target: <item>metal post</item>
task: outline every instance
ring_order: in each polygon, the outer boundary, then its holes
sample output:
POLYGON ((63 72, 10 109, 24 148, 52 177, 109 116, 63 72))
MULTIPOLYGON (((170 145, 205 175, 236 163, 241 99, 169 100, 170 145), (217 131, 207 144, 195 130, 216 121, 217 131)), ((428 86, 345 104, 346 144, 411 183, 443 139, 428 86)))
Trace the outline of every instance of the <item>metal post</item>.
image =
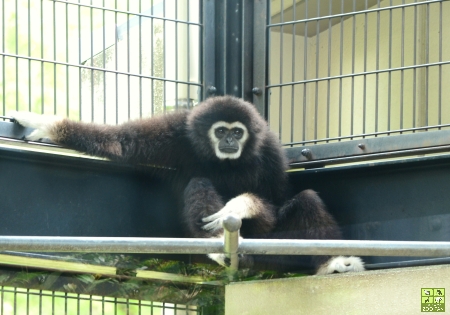
POLYGON ((224 252, 226 256, 230 261, 230 265, 229 267, 231 271, 237 271, 239 267, 239 261, 237 252, 239 245, 239 230, 242 224, 241 219, 233 215, 229 215, 223 220, 224 234, 224 252))

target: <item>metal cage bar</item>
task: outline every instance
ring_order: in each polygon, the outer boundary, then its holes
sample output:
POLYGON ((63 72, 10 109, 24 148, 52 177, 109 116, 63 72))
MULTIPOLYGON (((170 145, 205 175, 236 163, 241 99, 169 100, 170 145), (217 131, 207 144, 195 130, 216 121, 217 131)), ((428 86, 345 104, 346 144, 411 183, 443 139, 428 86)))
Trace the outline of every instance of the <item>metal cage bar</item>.
POLYGON ((204 26, 200 13, 201 1, 184 1, 168 6, 165 1, 155 3, 141 0, 137 2, 112 2, 98 1, 89 3, 62 0, 35 2, 24 0, 19 0, 12 2, 2 1, 2 49, 0 53, 2 61, 2 112, 25 109, 37 112, 63 115, 73 119, 115 124, 134 118, 155 114, 183 106, 189 107, 201 101, 203 90, 200 49, 198 45, 204 26), (178 35, 180 29, 186 36, 178 35))
MULTIPOLYGON (((0 236, 0 251, 44 252, 123 253, 192 254, 225 253, 223 239, 143 238, 127 238, 77 237, 56 237, 0 236)), ((375 241, 337 240, 297 240, 279 239, 273 240, 263 239, 244 239, 239 242, 237 253, 256 255, 347 255, 370 256, 410 256, 439 257, 450 256, 450 242, 402 241, 375 241)))
POLYGON ((278 133, 282 143, 288 146, 323 143, 369 137, 389 136, 392 132, 413 133, 427 128, 448 129, 450 121, 441 100, 448 94, 442 87, 450 70, 450 55, 441 48, 450 34, 445 31, 448 22, 441 17, 450 12, 450 3, 442 0, 415 1, 393 0, 339 1, 323 0, 283 1, 279 0, 272 3, 267 14, 269 18, 266 27, 268 34, 267 54, 269 62, 267 74, 266 94, 268 106, 267 116, 272 129, 278 133))

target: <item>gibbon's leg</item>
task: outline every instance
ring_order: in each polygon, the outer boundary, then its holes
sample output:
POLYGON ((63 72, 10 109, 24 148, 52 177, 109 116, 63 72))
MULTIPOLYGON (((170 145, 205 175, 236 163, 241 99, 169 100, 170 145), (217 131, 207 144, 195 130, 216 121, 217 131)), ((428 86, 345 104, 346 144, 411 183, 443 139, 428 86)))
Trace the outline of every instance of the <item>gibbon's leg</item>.
MULTIPOLYGON (((311 190, 306 190, 301 192, 283 205, 279 212, 278 222, 275 234, 275 238, 302 239, 341 239, 342 237, 338 226, 334 219, 328 212, 325 205, 315 191, 311 190)), ((316 274, 325 274, 364 270, 363 261, 358 257, 349 257, 339 256, 335 257, 327 256, 311 256, 311 263, 316 269, 316 274)), ((286 256, 286 261, 290 264, 295 265, 296 256, 286 256)))
MULTIPOLYGON (((203 178, 192 178, 184 191, 184 206, 183 217, 187 225, 190 236, 206 238, 210 237, 223 238, 223 229, 221 228, 207 230, 203 229, 204 224, 203 219, 217 212, 224 207, 221 196, 217 193, 210 180, 203 178)), ((207 256, 222 266, 230 266, 230 261, 225 256, 224 254, 212 253, 207 256)))
POLYGON ((220 195, 216 191, 211 182, 205 178, 192 178, 184 191, 184 206, 183 217, 188 229, 189 235, 193 237, 213 237, 224 234, 221 229, 211 230, 206 230, 202 228, 204 225, 203 218, 207 217, 217 212, 225 206, 220 195))

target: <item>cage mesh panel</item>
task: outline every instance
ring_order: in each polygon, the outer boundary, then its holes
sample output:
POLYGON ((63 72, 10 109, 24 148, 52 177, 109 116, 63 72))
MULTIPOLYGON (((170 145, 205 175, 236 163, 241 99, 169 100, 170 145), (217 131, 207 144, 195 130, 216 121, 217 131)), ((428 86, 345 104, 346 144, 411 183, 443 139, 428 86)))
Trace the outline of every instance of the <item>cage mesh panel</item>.
MULTIPOLYGON (((198 102, 201 94, 200 55, 200 43, 202 28, 200 17, 200 0, 152 0, 140 1, 72 0, 37 1, 21 0, 0 0, 0 102, 1 114, 5 115, 12 110, 24 110, 48 114, 55 114, 77 120, 116 124, 134 118, 153 115, 183 107, 191 107, 198 102)), ((7 287, 1 287, 0 300, 0 314, 197 314, 201 313, 196 307, 127 299, 113 298, 7 287)))
POLYGON ((182 107, 190 107, 197 103, 201 94, 200 63, 200 39, 202 26, 200 19, 200 0, 108 1, 102 0, 52 1, 2 0, 1 4, 0 61, 0 102, 3 114, 11 110, 29 110, 40 113, 55 114, 81 120, 115 124, 134 118, 156 114, 182 107))
POLYGON ((268 31, 268 51, 269 55, 268 84, 269 119, 272 129, 278 133, 284 144, 335 141, 354 138, 359 135, 370 137, 396 133, 413 132, 426 129, 448 128, 450 124, 450 108, 444 100, 450 98, 450 89, 444 88, 450 84, 450 20, 444 17, 450 16, 450 1, 366 0, 301 0, 270 1, 268 31))
POLYGON ((187 315, 202 314, 201 310, 194 306, 189 306, 183 305, 126 299, 59 292, 0 286, 0 315, 13 314, 33 315, 50 314, 71 314, 108 315, 112 314, 121 315, 147 314, 160 315, 187 315))

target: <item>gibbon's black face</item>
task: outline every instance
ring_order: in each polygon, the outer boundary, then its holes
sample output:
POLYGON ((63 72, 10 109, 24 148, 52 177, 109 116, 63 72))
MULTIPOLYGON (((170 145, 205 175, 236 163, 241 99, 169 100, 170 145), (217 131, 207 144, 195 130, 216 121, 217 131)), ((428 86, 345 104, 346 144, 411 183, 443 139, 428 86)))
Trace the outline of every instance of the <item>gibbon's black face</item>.
POLYGON ((211 141, 214 151, 216 155, 219 159, 237 159, 240 157, 245 144, 248 138, 248 131, 244 124, 240 122, 236 122, 228 123, 223 121, 219 121, 214 123, 209 130, 208 135, 211 141))
POLYGON ((194 107, 188 116, 187 121, 187 131, 190 143, 193 147, 198 157, 205 160, 214 161, 232 161, 241 162, 253 160, 255 156, 260 155, 260 148, 266 136, 267 129, 267 125, 265 121, 259 114, 253 105, 240 99, 230 96, 219 96, 206 99, 198 106, 194 107))

